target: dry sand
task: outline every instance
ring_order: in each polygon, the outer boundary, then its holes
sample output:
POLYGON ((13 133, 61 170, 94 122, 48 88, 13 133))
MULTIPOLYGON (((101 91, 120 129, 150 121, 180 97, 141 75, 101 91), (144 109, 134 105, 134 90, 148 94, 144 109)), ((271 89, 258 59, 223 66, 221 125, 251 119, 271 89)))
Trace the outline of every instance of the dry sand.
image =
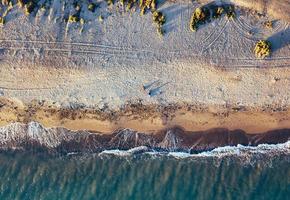
POLYGON ((131 128, 142 131, 157 130, 178 124, 188 130, 205 130, 211 128, 222 127, 232 129, 241 129, 253 133, 280 128, 290 128, 289 110, 290 100, 290 51, 289 44, 290 32, 288 21, 276 20, 269 16, 258 16, 254 13, 238 9, 236 19, 232 20, 223 17, 203 26, 195 33, 190 32, 188 25, 191 14, 196 7, 201 6, 196 2, 165 2, 160 8, 167 18, 164 28, 166 33, 161 39, 158 35, 150 13, 140 17, 139 10, 126 12, 118 3, 109 8, 103 2, 94 14, 85 10, 80 13, 86 22, 84 25, 67 23, 62 19, 72 13, 74 8, 66 5, 67 1, 53 0, 50 9, 43 11, 38 11, 26 17, 20 9, 14 8, 7 16, 7 22, 2 28, 0 35, 0 95, 4 103, 1 108, 1 126, 16 121, 22 122, 37 121, 49 127, 54 126, 62 126, 72 129, 86 129, 104 132, 108 132, 121 127, 131 128), (253 53, 253 46, 259 39, 268 39, 273 45, 272 55, 264 60, 256 59, 253 53), (122 111, 126 105, 142 101, 141 109, 122 111), (263 22, 274 20, 272 29, 266 28, 263 22), (103 23, 97 19, 101 14, 104 18, 103 23), (173 105, 172 111, 167 109, 173 105), (191 111, 186 111, 189 105, 191 111))
MULTIPOLYGON (((260 12, 258 13, 267 14, 272 16, 275 18, 284 20, 290 22, 290 11, 289 13, 290 7, 290 0, 254 0, 256 1, 250 0, 221 0, 218 2, 231 3, 232 3, 236 5, 245 7, 260 12)), ((212 0, 198 0, 199 2, 204 3, 210 3, 214 1, 212 0)))

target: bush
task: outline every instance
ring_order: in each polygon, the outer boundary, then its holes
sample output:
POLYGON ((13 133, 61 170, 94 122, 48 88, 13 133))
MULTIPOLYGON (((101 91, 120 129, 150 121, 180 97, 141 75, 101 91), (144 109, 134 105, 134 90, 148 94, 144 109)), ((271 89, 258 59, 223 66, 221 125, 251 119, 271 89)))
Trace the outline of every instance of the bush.
POLYGON ((261 40, 257 42, 254 49, 254 52, 257 58, 264 58, 270 55, 271 51, 271 46, 269 42, 264 40, 261 40))
POLYGON ((166 21, 166 19, 164 15, 159 11, 154 11, 153 14, 153 21, 157 26, 157 33, 161 36, 165 35, 164 34, 164 29, 163 31, 162 26, 166 21))
POLYGON ((226 14, 229 19, 231 19, 235 18, 236 14, 235 13, 235 9, 233 5, 228 5, 225 10, 226 10, 226 14))
POLYGON ((196 8, 191 17, 190 22, 190 30, 194 32, 197 30, 199 24, 203 23, 206 19, 207 15, 206 17, 206 13, 204 9, 205 8, 196 8))
POLYGON ((271 21, 266 21, 265 23, 264 21, 264 26, 269 29, 272 29, 273 27, 273 22, 271 21))
POLYGON ((70 23, 75 23, 80 21, 78 20, 80 20, 78 16, 74 15, 70 15, 68 19, 69 24, 70 23))
POLYGON ((140 10, 141 8, 141 13, 139 14, 144 15, 147 9, 152 11, 152 12, 156 11, 157 7, 157 3, 156 0, 140 0, 139 4, 140 10))
POLYGON ((153 14, 153 22, 159 26, 162 26, 165 22, 166 20, 164 15, 159 11, 154 11, 153 14))
POLYGON ((213 18, 218 18, 222 16, 224 12, 224 8, 223 7, 215 6, 213 10, 213 18))

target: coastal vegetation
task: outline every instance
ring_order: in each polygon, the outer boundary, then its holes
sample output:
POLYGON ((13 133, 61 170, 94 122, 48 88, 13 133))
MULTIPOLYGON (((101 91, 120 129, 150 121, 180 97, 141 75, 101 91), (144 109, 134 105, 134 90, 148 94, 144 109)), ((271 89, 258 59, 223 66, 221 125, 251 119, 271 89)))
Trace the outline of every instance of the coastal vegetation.
POLYGON ((74 23, 79 22, 80 19, 79 18, 77 15, 70 15, 68 19, 69 24, 70 23, 74 23))
POLYGON ((4 17, 0 17, 0 25, 4 25, 5 24, 5 20, 4 17))
POLYGON ((194 32, 195 32, 200 24, 204 23, 205 19, 207 18, 207 16, 205 12, 205 8, 196 8, 191 17, 190 22, 190 30, 194 32))
POLYGON ((210 4, 200 7, 199 7, 194 10, 190 19, 189 27, 192 32, 196 32, 199 27, 201 25, 211 21, 211 19, 217 19, 221 17, 225 14, 229 19, 233 19, 235 17, 235 13, 234 6, 230 5, 221 5, 221 6, 214 4, 210 4))
POLYGON ((271 46, 270 42, 269 42, 265 40, 261 40, 259 41, 255 44, 254 51, 256 57, 258 58, 262 58, 262 59, 270 55, 271 51, 271 46))
POLYGON ((153 21, 157 26, 157 32, 161 37, 164 33, 164 29, 163 31, 162 26, 166 21, 166 19, 163 13, 159 11, 154 11, 153 14, 153 21))
POLYGON ((97 6, 95 3, 90 3, 88 6, 88 10, 92 12, 95 12, 95 10, 97 6))

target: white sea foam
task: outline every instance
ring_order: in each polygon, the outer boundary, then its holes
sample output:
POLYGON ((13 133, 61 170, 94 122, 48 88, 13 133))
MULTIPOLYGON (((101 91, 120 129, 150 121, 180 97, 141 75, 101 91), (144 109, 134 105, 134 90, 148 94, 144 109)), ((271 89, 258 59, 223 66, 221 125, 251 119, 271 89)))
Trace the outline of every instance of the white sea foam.
POLYGON ((253 146, 242 146, 244 145, 231 146, 219 147, 210 151, 207 151, 195 154, 192 154, 184 152, 168 152, 152 151, 147 147, 142 146, 140 147, 133 148, 129 150, 105 150, 98 155, 105 155, 130 156, 143 153, 147 155, 156 156, 168 156, 173 157, 179 159, 189 158, 208 157, 217 157, 217 158, 229 156, 248 157, 252 155, 263 154, 270 155, 268 156, 282 154, 290 155, 290 140, 289 142, 278 144, 262 144, 255 147, 253 146))

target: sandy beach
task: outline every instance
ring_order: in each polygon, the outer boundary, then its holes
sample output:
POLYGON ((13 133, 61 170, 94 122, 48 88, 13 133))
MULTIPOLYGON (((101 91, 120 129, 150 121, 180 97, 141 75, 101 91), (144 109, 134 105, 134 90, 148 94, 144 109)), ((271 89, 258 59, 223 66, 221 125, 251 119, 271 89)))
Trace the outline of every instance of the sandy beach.
MULTIPOLYGON (((241 129, 249 133, 257 133, 284 128, 290 128, 290 116, 289 111, 290 99, 289 24, 286 18, 249 11, 249 6, 235 8, 235 18, 228 18, 225 14, 201 26, 197 32, 190 31, 189 22, 193 11, 204 4, 196 2, 174 2, 170 1, 158 4, 158 8, 166 17, 163 36, 157 35, 156 26, 152 21, 152 15, 149 11, 140 17, 140 9, 137 4, 127 11, 118 1, 109 7, 106 2, 100 1, 95 12, 88 11, 88 2, 80 3, 80 12, 66 0, 61 2, 54 0, 44 5, 45 9, 35 8, 28 17, 18 5, 13 5, 6 16, 6 21, 0 32, 1 61, 0 76, 0 91, 1 101, 0 126, 15 122, 28 123, 35 120, 47 127, 63 127, 73 130, 87 130, 108 133, 120 128, 131 128, 138 131, 151 132, 175 126, 180 126, 189 131, 202 131, 214 128, 225 128, 230 130, 241 129), (270 57, 263 59, 256 58, 252 50, 256 41, 266 39, 273 45, 270 57), (75 11, 79 13, 82 23, 66 21, 75 11), (265 22, 272 22, 272 28, 265 27, 265 22)), ((2 11, 8 8, 4 5, 2 11)))
POLYGON ((75 109, 58 107, 52 104, 48 105, 44 102, 25 105, 21 103, 1 98, 0 101, 0 125, 4 126, 14 122, 27 123, 31 121, 36 121, 47 127, 64 127, 71 130, 88 130, 94 132, 100 132, 109 134, 121 128, 129 128, 141 132, 150 133, 159 131, 163 129, 178 126, 182 127, 188 131, 204 131, 215 128, 225 128, 231 130, 241 129, 245 132, 255 134, 277 129, 290 128, 290 112, 288 107, 268 107, 252 108, 240 106, 234 107, 225 107, 214 105, 210 106, 200 105, 179 105, 173 104, 164 106, 156 105, 144 105, 140 103, 130 103, 118 110, 102 109, 76 108, 75 109))

